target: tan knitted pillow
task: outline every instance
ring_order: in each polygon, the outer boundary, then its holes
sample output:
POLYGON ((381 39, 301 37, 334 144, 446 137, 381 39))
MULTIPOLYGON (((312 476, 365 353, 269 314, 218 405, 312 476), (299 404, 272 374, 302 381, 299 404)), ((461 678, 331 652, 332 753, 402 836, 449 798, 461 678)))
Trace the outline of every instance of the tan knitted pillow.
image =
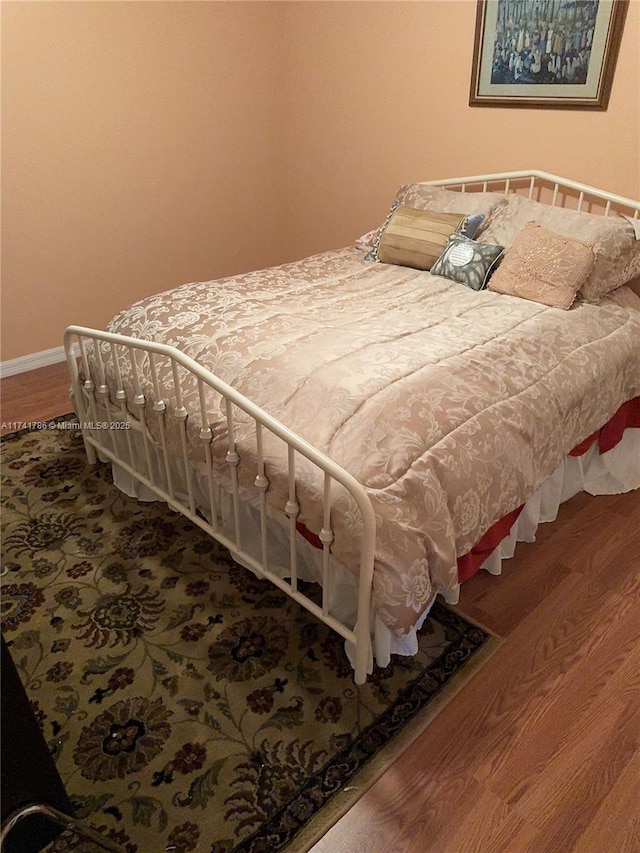
POLYGON ((589 275, 581 287, 580 297, 591 302, 597 302, 607 293, 624 283, 624 271, 637 250, 637 242, 632 224, 623 217, 596 215, 564 208, 552 207, 524 197, 510 194, 504 204, 497 206, 477 239, 481 242, 502 245, 507 251, 513 244, 514 240, 528 222, 534 221, 555 234, 598 245, 596 260, 589 275))
POLYGON ((516 296, 566 310, 571 307, 578 291, 591 272, 596 259, 595 246, 553 233, 534 222, 529 222, 517 236, 510 250, 506 253, 500 266, 489 281, 488 288, 496 292, 516 296))

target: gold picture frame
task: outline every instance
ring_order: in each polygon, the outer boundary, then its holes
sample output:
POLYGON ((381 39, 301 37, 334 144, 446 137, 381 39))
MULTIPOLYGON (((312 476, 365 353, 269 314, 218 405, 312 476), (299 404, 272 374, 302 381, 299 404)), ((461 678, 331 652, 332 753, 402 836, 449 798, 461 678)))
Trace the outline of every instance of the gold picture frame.
POLYGON ((629 0, 478 0, 469 105, 473 106, 554 108, 607 110, 608 103, 629 0))

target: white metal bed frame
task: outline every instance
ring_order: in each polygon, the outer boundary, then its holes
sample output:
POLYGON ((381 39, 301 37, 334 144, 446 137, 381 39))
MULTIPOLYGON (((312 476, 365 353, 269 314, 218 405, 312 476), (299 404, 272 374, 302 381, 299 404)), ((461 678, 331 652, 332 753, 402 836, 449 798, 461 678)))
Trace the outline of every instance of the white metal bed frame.
MULTIPOLYGON (((65 351, 72 382, 71 392, 90 464, 99 457, 115 463, 171 507, 191 520, 263 577, 267 579, 351 643, 355 647, 354 676, 356 684, 365 683, 371 658, 372 592, 376 528, 375 515, 365 489, 351 474, 209 371, 174 347, 78 326, 68 326, 65 335, 65 351), (362 531, 359 564, 357 618, 353 628, 330 613, 329 598, 331 580, 332 506, 332 483, 339 483, 355 500, 361 520, 362 531), (322 502, 323 525, 318 537, 322 544, 322 601, 319 606, 299 588, 296 520, 300 510, 296 496, 296 459, 299 454, 320 470, 324 486, 322 502), (288 471, 288 499, 282 511, 288 520, 289 562, 288 579, 271 571, 267 530, 268 516, 266 493, 269 487, 263 450, 265 432, 275 435, 287 445, 288 471), (246 498, 239 485, 237 469, 240 460, 235 441, 234 406, 255 421, 255 502, 259 508, 260 552, 258 559, 245 548, 241 505, 246 498), (211 450, 212 431, 206 418, 205 389, 212 389, 224 398, 229 443, 226 455, 234 522, 232 534, 222 529, 219 520, 219 492, 214 481, 211 450), (194 470, 188 454, 186 425, 188 414, 182 403, 181 384, 187 374, 197 382, 203 428, 198 433, 205 455, 207 475, 207 507, 197 506, 194 497, 194 470), (155 400, 153 407, 159 441, 154 442, 147 428, 146 403, 134 354, 142 349, 149 356, 155 400), (171 366, 176 407, 170 416, 161 394, 157 366, 162 359, 171 366), (127 395, 118 366, 118 355, 129 360, 134 387, 134 413, 127 410, 127 395), (100 345, 108 345, 116 368, 117 390, 109 389, 100 345), (181 451, 178 459, 170 450, 167 436, 168 418, 173 417, 179 430, 181 451), (115 429, 121 423, 136 431, 144 447, 144 464, 136 461, 130 431, 115 429), (184 497, 175 490, 172 471, 177 463, 183 470, 188 492, 184 497), (161 472, 153 462, 152 453, 161 461, 161 472)), ((593 211, 594 206, 605 217, 619 211, 636 218, 640 217, 640 202, 540 171, 529 170, 424 182, 436 186, 463 191, 518 192, 556 206, 593 211)), ((457 601, 457 590, 446 598, 457 601)))

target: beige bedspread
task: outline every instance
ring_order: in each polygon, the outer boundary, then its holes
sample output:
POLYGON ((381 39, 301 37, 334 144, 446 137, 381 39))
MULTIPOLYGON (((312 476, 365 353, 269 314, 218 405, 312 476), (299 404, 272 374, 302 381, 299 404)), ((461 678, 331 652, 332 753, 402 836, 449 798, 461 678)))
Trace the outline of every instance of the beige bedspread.
MULTIPOLYGON (((393 632, 402 633, 412 626, 437 589, 456 585, 456 557, 465 554, 494 522, 527 500, 570 450, 609 419, 623 402, 640 394, 640 300, 609 297, 599 306, 577 303, 569 312, 490 292, 476 292, 427 272, 364 261, 360 250, 350 248, 314 256, 297 263, 212 282, 194 283, 145 299, 115 317, 108 330, 174 345, 229 383, 350 471, 368 490, 378 521, 374 590, 377 612, 393 632)), ((349 510, 334 518, 336 560, 349 566, 357 557, 358 524, 349 510)), ((316 485, 300 488, 301 521, 316 533, 322 524, 310 495, 316 485)), ((193 430, 200 429, 195 391, 184 398, 193 430)), ((240 455, 251 427, 240 425, 240 455)), ((274 444, 268 449, 275 466, 279 452, 274 444)), ((269 494, 282 499, 281 489, 275 484, 269 494)))

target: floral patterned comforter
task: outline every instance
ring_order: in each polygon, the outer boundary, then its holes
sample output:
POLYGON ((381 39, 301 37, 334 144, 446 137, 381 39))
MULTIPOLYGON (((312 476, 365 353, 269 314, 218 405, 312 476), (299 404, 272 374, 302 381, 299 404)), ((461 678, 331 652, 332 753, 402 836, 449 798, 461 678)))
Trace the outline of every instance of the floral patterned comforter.
MULTIPOLYGON (((607 298, 599 305, 576 303, 569 312, 489 291, 477 292, 426 272, 365 261, 360 250, 349 248, 317 255, 295 263, 216 281, 189 284, 145 299, 114 317, 108 330, 176 346, 237 389, 352 473, 367 488, 378 522, 373 598, 379 615, 392 632, 403 634, 415 623, 438 589, 452 588, 457 581, 457 557, 468 552, 494 522, 527 500, 572 448, 606 422, 623 402, 640 394, 640 301, 630 292, 627 298, 607 298)), ((343 495, 346 511, 334 520, 334 556, 345 565, 357 565, 358 524, 343 495)), ((319 486, 301 470, 300 519, 314 533, 323 526, 314 497, 319 486)), ((184 402, 194 436, 200 428, 196 388, 187 385, 184 402)), ((252 425, 239 421, 239 452, 251 445, 252 425)), ((286 486, 279 487, 275 475, 268 495, 276 500, 286 499, 286 486)), ((266 448, 275 472, 281 449, 266 448)), ((224 425, 214 428, 214 445, 224 436, 224 425)), ((172 398, 168 375, 165 400, 172 398)))

